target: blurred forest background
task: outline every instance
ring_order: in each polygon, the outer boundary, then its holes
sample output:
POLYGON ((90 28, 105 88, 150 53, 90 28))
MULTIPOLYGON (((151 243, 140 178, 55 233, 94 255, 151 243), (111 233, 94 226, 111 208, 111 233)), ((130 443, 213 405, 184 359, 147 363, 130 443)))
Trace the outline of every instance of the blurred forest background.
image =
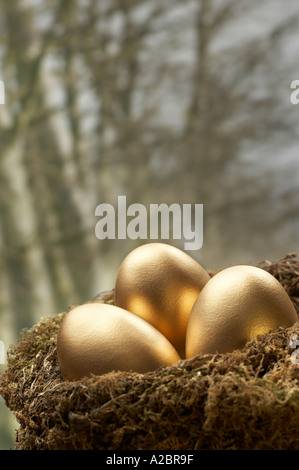
MULTIPOLYGON (((299 108, 290 103, 290 82, 298 77, 299 8, 296 0, 122 0, 0 0, 0 78, 5 84, 6 103, 0 107, 0 339, 8 346, 16 343, 21 329, 30 327, 43 316, 66 310, 69 305, 87 301, 101 291, 112 288, 119 265, 126 254, 144 240, 98 240, 95 235, 95 207, 101 203, 117 204, 117 195, 127 195, 127 203, 202 203, 204 207, 204 240, 202 250, 188 253, 208 268, 215 269, 238 263, 255 263, 265 259, 273 260, 299 249, 298 184, 299 180, 298 133, 299 108)), ((15 422, 2 400, 0 406, 0 449, 6 449, 13 445, 15 422)), ((183 250, 183 241, 169 241, 183 250)))

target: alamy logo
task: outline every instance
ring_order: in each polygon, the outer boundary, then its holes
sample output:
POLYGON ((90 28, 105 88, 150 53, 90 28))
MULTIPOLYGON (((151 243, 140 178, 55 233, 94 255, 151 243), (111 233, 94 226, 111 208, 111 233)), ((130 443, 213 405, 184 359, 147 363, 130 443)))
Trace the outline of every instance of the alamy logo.
POLYGON ((4 82, 0 80, 0 104, 5 104, 5 87, 4 82))
POLYGON ((150 204, 149 213, 146 207, 142 204, 136 203, 132 204, 127 207, 126 196, 118 196, 117 215, 113 206, 107 203, 99 204, 96 208, 95 213, 100 219, 97 223, 95 229, 96 237, 101 240, 106 239, 123 239, 130 238, 131 240, 142 239, 149 239, 153 240, 162 239, 185 239, 184 250, 197 250, 201 248, 203 243, 203 204, 183 204, 182 207, 178 204, 174 203, 168 206, 166 203, 156 204, 150 204))
POLYGON ((290 100, 292 104, 297 105, 299 102, 299 80, 293 80, 290 85, 292 89, 294 89, 295 90, 291 93, 290 100))
POLYGON ((291 354, 291 362, 294 364, 298 364, 299 362, 299 349, 295 349, 297 347, 295 346, 299 346, 299 342, 297 334, 292 334, 290 338, 290 340, 289 347, 296 350, 291 354))
POLYGON ((0 365, 6 364, 5 363, 5 347, 3 341, 0 341, 0 365))

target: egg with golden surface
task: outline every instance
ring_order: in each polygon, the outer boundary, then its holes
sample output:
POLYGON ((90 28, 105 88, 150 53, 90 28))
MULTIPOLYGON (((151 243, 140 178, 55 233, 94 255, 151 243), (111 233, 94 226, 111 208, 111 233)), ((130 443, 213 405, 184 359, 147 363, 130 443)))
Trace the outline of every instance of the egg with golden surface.
POLYGON ((115 285, 114 304, 130 311, 148 322, 161 332, 174 346, 180 355, 184 355, 185 349, 185 337, 188 320, 193 304, 204 285, 210 280, 210 276, 204 268, 190 256, 176 247, 162 243, 150 243, 136 248, 126 256, 121 265, 118 272, 115 285))
POLYGON ((174 348, 163 335, 147 322, 133 314, 113 305, 100 303, 87 303, 68 311, 63 319, 58 332, 57 343, 57 351, 58 361, 62 375, 68 380, 74 380, 92 375, 101 375, 113 371, 132 371, 144 373, 174 364, 181 359, 174 348))
POLYGON ((230 267, 219 272, 206 284, 193 306, 189 319, 186 336, 186 357, 191 358, 198 354, 217 353, 226 353, 244 347, 247 342, 258 335, 267 333, 280 327, 290 327, 297 321, 298 317, 292 302, 286 291, 276 278, 264 270, 253 266, 240 265, 230 267))

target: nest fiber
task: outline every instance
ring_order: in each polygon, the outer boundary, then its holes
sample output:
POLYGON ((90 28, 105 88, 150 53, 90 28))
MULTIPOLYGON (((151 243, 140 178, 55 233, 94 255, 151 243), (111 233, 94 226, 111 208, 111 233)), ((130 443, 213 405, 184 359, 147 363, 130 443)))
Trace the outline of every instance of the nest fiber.
MULTIPOLYGON (((194 450, 198 449, 221 450, 257 449, 270 450, 299 450, 299 348, 296 341, 299 336, 299 322, 287 329, 279 328, 248 342, 243 349, 224 354, 204 355, 144 374, 129 372, 115 372, 67 383, 62 377, 57 363, 56 344, 57 332, 65 313, 59 313, 42 319, 29 330, 24 330, 18 345, 9 348, 6 368, 0 378, 0 392, 19 423, 14 446, 15 450, 70 449, 87 450, 91 449, 106 450, 194 450)), ((276 277, 286 290, 299 314, 299 262, 295 254, 289 254, 273 263, 264 261, 258 265, 276 277)), ((92 299, 100 302, 113 303, 113 291, 92 299)))

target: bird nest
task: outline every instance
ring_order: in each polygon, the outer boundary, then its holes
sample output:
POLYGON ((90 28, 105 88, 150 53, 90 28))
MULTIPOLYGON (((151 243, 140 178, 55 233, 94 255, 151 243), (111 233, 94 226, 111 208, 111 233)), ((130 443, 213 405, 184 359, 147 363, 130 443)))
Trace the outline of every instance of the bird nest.
MULTIPOLYGON (((107 374, 69 382, 63 379, 57 362, 56 341, 58 330, 65 313, 60 313, 43 318, 29 330, 24 330, 17 346, 11 346, 8 352, 7 365, 0 377, 0 392, 19 423, 14 446, 16 450, 68 449, 87 450, 91 449, 106 450, 194 450, 199 449, 220 450, 258 449, 269 450, 274 449, 299 450, 299 352, 296 360, 296 340, 299 335, 299 322, 289 328, 279 328, 248 342, 243 349, 229 353, 198 356, 145 374, 114 371, 107 374)), ((295 254, 289 254, 280 260, 273 262, 264 261, 258 265, 276 277, 286 290, 299 314, 299 262, 295 254)), ((113 303, 113 291, 98 295, 93 301, 113 303)))

